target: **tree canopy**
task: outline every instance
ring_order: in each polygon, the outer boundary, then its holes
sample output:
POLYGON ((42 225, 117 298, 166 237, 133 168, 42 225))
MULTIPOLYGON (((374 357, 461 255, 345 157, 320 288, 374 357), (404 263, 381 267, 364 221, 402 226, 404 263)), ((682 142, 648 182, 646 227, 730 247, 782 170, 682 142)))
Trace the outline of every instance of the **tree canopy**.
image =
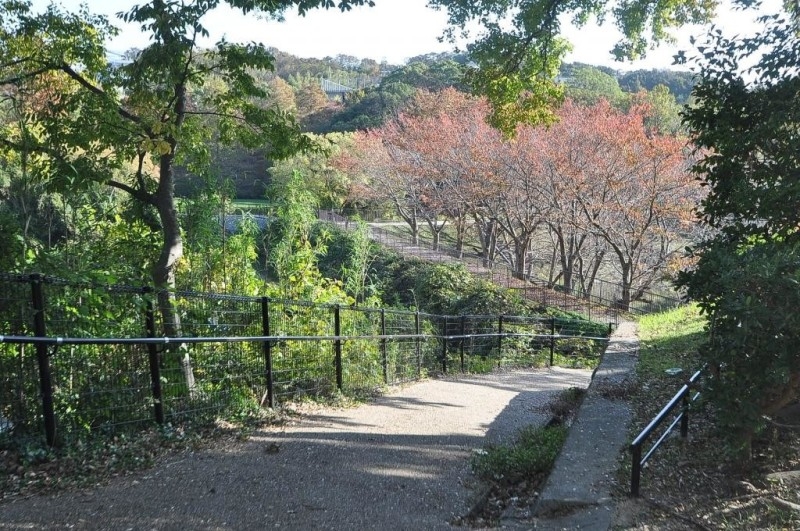
POLYGON ((706 0, 669 0, 661 2, 638 1, 611 3, 588 0, 485 0, 478 2, 463 0, 430 0, 430 5, 447 11, 451 26, 447 35, 452 39, 469 34, 468 28, 477 23, 483 33, 466 47, 476 64, 468 76, 474 89, 488 97, 493 106, 491 123, 509 132, 518 121, 552 121, 552 105, 560 101, 562 94, 553 79, 569 45, 560 35, 562 22, 565 16, 580 27, 593 18, 600 21, 610 18, 623 35, 622 39, 611 51, 618 60, 642 58, 650 45, 670 40, 670 30, 691 23, 702 23, 710 21, 717 4, 706 0))

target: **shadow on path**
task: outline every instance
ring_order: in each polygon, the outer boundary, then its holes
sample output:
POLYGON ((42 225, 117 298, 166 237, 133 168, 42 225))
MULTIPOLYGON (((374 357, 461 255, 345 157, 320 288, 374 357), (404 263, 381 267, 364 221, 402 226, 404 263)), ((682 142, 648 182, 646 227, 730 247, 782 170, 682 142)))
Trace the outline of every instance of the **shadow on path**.
POLYGON ((319 411, 289 426, 258 431, 249 441, 214 450, 205 450, 165 460, 151 470, 113 480, 111 484, 84 491, 23 499, 0 505, 0 529, 198 529, 202 530, 253 529, 361 529, 424 530, 451 529, 449 522, 469 509, 472 479, 468 461, 473 450, 486 444, 511 441, 521 427, 549 419, 542 409, 561 388, 588 386, 590 372, 581 370, 541 369, 453 379, 430 380, 403 389, 358 408, 319 411))

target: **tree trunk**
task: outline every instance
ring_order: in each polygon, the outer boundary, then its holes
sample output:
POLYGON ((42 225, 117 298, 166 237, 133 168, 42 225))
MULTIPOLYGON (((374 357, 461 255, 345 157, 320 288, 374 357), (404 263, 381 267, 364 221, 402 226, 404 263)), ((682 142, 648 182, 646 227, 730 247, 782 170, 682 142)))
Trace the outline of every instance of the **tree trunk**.
POLYGON ((518 240, 515 240, 515 246, 514 251, 515 259, 514 276, 519 279, 525 279, 525 273, 527 266, 527 257, 530 246, 530 237, 518 240))
POLYGON ((457 217, 455 223, 454 221, 456 232, 456 248, 457 258, 461 259, 463 258, 464 242, 466 230, 467 221, 466 217, 462 216, 461 217, 457 217))
POLYGON ((621 263, 622 269, 622 292, 620 300, 618 302, 618 309, 625 311, 629 311, 631 300, 631 265, 626 262, 621 263))
POLYGON ((584 274, 582 265, 580 269, 581 281, 586 298, 590 299, 593 291, 594 283, 605 253, 601 252, 594 257, 594 261, 588 271, 584 274))
POLYGON ((561 231, 559 231, 558 236, 560 251, 560 257, 563 279, 562 284, 566 292, 572 293, 573 263, 574 256, 573 253, 573 236, 569 236, 569 245, 568 245, 561 231))
POLYGON ((411 231, 412 245, 419 245, 419 225, 418 220, 416 214, 416 210, 412 210, 411 212, 407 212, 402 208, 397 204, 398 213, 401 217, 408 225, 411 231))
POLYGON ((441 224, 435 219, 432 220, 428 219, 427 222, 432 234, 432 251, 438 251, 440 247, 441 233, 446 225, 446 221, 442 222, 441 224))
POLYGON ((475 225, 478 231, 479 240, 481 245, 482 263, 483 267, 487 268, 491 267, 495 257, 497 240, 497 224, 496 220, 492 219, 487 220, 478 216, 474 216, 475 225))
MULTIPOLYGON (((153 199, 161 223, 163 239, 160 255, 153 267, 152 274, 153 281, 158 293, 158 306, 162 317, 164 332, 167 337, 178 337, 182 335, 179 315, 175 310, 174 298, 175 280, 175 270, 183 252, 183 246, 178 216, 174 197, 173 166, 173 158, 171 154, 161 155, 159 173, 160 179, 158 187, 153 199)), ((181 349, 177 348, 173 350, 179 357, 179 361, 188 391, 192 393, 195 387, 195 381, 188 351, 180 354, 181 349)))

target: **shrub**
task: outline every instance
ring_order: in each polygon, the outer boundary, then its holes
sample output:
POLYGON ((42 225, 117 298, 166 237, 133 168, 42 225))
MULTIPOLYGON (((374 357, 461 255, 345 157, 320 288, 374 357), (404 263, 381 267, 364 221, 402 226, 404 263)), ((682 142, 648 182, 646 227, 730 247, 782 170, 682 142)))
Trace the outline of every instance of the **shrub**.
POLYGON ((732 435, 734 443, 741 449, 747 449, 751 438, 764 424, 763 416, 772 414, 796 398, 800 389, 800 357, 797 350, 800 343, 800 314, 796 311, 800 304, 800 244, 775 241, 763 241, 743 249, 720 243, 708 247, 699 262, 688 284, 690 297, 695 299, 703 312, 707 314, 711 328, 710 342, 701 350, 701 355, 712 370, 707 392, 718 408, 720 425, 732 435))

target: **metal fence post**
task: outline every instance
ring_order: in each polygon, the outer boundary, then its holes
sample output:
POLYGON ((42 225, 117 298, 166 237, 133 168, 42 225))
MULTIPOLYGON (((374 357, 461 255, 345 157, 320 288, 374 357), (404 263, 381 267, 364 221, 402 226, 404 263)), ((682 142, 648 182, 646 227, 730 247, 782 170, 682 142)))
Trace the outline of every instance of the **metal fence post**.
MULTIPOLYGON (((272 341, 268 340, 263 342, 263 348, 265 364, 267 392, 266 393, 268 407, 274 408, 274 381, 273 366, 272 341)), ((269 297, 262 297, 261 301, 262 311, 262 332, 265 337, 271 337, 270 324, 270 318, 269 297)), ((264 401, 262 397, 262 406, 264 401)))
MULTIPOLYGON (((160 365, 157 345, 151 343, 147 345, 151 382, 151 387, 153 399, 155 420, 159 424, 164 424, 165 420, 163 404, 163 395, 161 385, 160 365)), ((147 337, 152 338, 156 338, 155 313, 155 303, 152 297, 147 302, 145 320, 146 318, 146 329, 147 337)), ((147 287, 142 290, 145 295, 153 292, 152 288, 147 287)))
POLYGON ((417 361, 417 377, 420 378, 421 376, 421 368, 422 364, 421 355, 421 339, 420 312, 416 310, 415 315, 415 349, 417 361))
POLYGON ((641 445, 638 444, 631 447, 632 455, 631 484, 631 490, 630 492, 633 497, 639 497, 640 491, 641 461, 641 454, 642 450, 641 445))
POLYGON ((389 380, 388 375, 388 364, 387 347, 386 332, 385 309, 380 309, 380 328, 381 340, 380 344, 383 375, 384 383, 388 384, 389 380))
POLYGON ((466 316, 462 315, 461 318, 461 327, 460 334, 461 332, 460 351, 460 369, 462 373, 465 372, 465 347, 466 325, 466 316))
MULTIPOLYGON (((47 445, 52 447, 55 443, 56 422, 54 409, 52 377, 47 346, 43 343, 37 343, 36 347, 40 381, 40 386, 47 445)), ((34 336, 39 337, 46 337, 46 328, 44 298, 42 287, 43 277, 39 274, 32 274, 29 278, 31 285, 34 314, 34 336)))
POLYGON ((340 337, 341 333, 340 306, 336 305, 334 308, 334 334, 336 337, 334 343, 336 380, 337 389, 341 391, 343 387, 342 355, 342 346, 340 337))
POLYGON ((448 320, 445 315, 443 326, 442 347, 442 355, 441 362, 442 370, 443 374, 447 374, 447 348, 448 324, 448 320))
POLYGON ((497 344, 498 352, 498 364, 502 356, 502 349, 503 327, 503 315, 498 316, 498 340, 497 344))
POLYGON ((549 363, 552 368, 554 361, 555 337, 555 317, 551 317, 550 330, 550 358, 549 363))

